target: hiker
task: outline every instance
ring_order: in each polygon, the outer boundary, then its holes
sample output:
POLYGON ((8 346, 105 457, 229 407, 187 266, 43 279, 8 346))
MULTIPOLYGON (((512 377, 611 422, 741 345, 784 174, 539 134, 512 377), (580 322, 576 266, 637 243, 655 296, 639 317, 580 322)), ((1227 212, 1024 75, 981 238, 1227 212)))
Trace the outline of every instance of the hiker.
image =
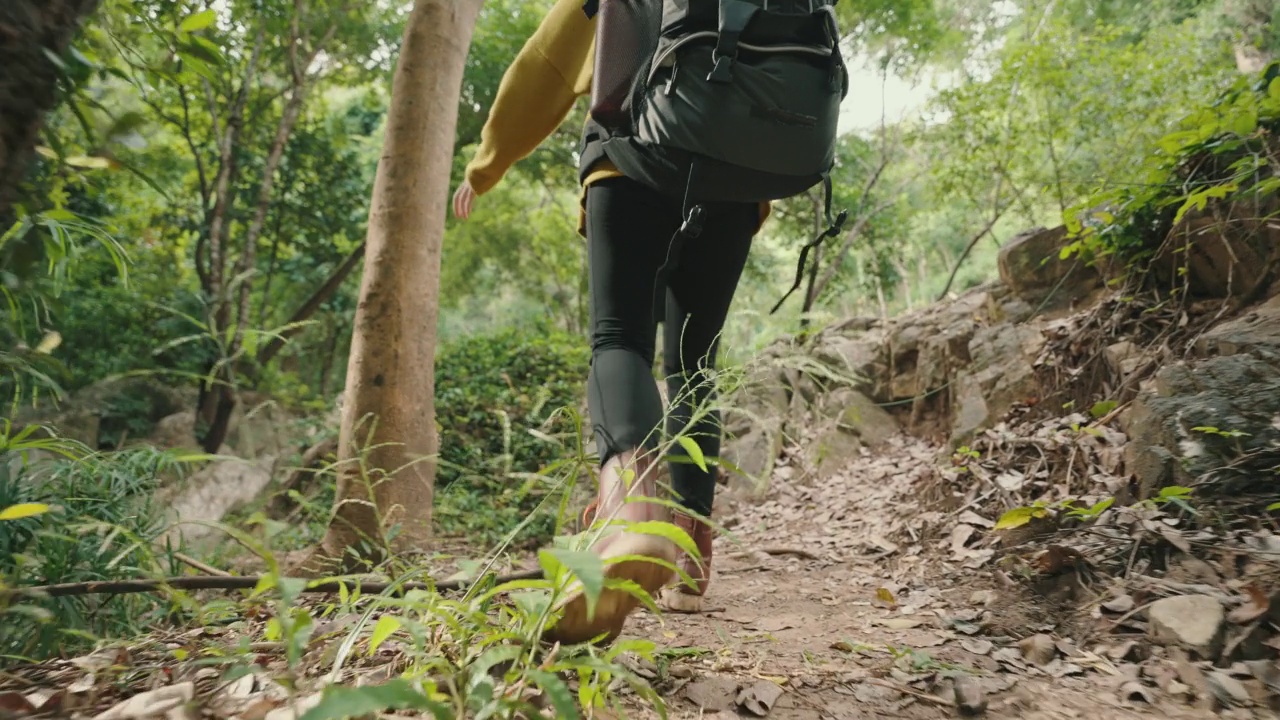
MULTIPOLYGON (((694 409, 710 401, 719 338, 754 237, 771 211, 769 199, 702 201, 692 213, 689 204, 693 165, 683 194, 677 181, 668 185, 642 172, 624 173, 601 142, 609 135, 593 120, 585 130, 579 170, 582 190, 578 232, 587 239, 589 281, 591 361, 588 378, 589 410, 601 464, 594 514, 602 520, 673 522, 692 536, 700 557, 695 559, 658 535, 622 532, 602 537, 593 549, 607 559, 626 555, 675 563, 695 581, 690 586, 661 563, 630 559, 606 566, 607 577, 630 579, 652 596, 665 587, 661 602, 671 611, 698 612, 710 580, 713 532, 709 524, 717 482, 714 464, 704 471, 689 461, 668 463, 678 512, 642 499, 659 497, 656 450, 662 430, 663 405, 652 374, 657 324, 663 324, 663 371, 671 403, 666 431, 694 438, 705 458, 719 458, 721 438, 720 415, 712 410, 686 429, 694 409)), ((598 18, 581 0, 558 0, 503 76, 475 155, 453 197, 453 211, 458 218, 469 218, 477 197, 491 190, 515 162, 525 157, 562 124, 579 98, 592 95, 598 18)), ((637 602, 628 592, 606 589, 590 618, 581 592, 568 597, 560 621, 547 633, 547 640, 576 644, 601 635, 614 640, 637 602)), ((714 24, 716 0, 694 0, 687 4, 707 6, 714 24)), ((839 99, 829 109, 832 138, 839 99)))

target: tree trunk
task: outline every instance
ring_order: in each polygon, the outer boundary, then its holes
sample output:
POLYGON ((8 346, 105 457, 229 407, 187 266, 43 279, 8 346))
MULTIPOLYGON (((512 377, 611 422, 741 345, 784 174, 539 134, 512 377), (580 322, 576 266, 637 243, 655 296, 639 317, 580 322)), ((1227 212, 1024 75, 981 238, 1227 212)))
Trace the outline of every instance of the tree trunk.
POLYGON ((15 190, 23 177, 38 137, 44 115, 54 109, 58 102, 58 69, 50 55, 61 58, 75 36, 82 20, 98 6, 98 0, 1 0, 0 5, 0 224, 0 232, 6 229, 15 190))
POLYGON ((407 24, 394 77, 383 150, 372 195, 363 278, 354 323, 341 420, 338 455, 340 471, 333 517, 319 549, 303 568, 312 572, 337 565, 354 571, 361 561, 381 561, 388 549, 403 551, 425 548, 430 538, 435 460, 438 444, 434 415, 434 363, 441 254, 460 91, 468 48, 483 0, 416 0, 407 24))

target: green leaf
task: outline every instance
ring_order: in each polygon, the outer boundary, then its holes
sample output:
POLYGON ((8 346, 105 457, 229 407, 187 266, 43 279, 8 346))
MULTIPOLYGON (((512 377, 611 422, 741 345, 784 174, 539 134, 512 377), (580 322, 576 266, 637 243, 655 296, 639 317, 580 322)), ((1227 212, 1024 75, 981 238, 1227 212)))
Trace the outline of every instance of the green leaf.
POLYGON ((397 678, 386 683, 355 688, 333 685, 326 687, 319 703, 303 714, 301 720, 340 720, 370 715, 388 710, 410 709, 427 711, 437 718, 449 717, 448 710, 424 696, 405 678, 397 678))
POLYGON ((1266 512, 1272 512, 1280 509, 1280 502, 1276 502, 1267 506, 1265 509, 1266 512))
POLYGON ((179 26, 179 30, 183 32, 196 32, 207 28, 213 25, 217 19, 216 12, 211 9, 192 14, 185 19, 179 26))
POLYGON ((672 542, 692 557, 696 558, 700 557, 697 547, 687 532, 671 523, 658 521, 635 522, 626 526, 626 531, 630 533, 652 535, 664 538, 672 542))
POLYGON ((1101 401, 1093 405, 1090 411, 1091 415, 1097 419, 1104 417, 1113 411, 1118 407, 1118 402, 1111 400, 1106 401, 1101 401))
POLYGON ((9 506, 0 511, 0 521, 14 520, 41 515, 49 512, 50 508, 47 504, 37 503, 23 503, 9 506))
POLYGON ((539 670, 529 670, 529 676, 547 695, 555 712, 556 718, 578 720, 580 715, 572 694, 562 679, 555 674, 539 670))
POLYGON ((553 549, 546 552, 552 556, 569 571, 571 575, 581 583, 587 602, 587 612, 589 617, 593 616, 596 603, 604 587, 604 565, 600 556, 590 551, 575 551, 563 549, 553 549))
POLYGON ((200 62, 208 65, 219 66, 224 65, 224 57, 218 47, 204 38, 194 37, 189 42, 181 43, 179 47, 179 53, 186 57, 194 58, 200 62))
POLYGON ((1008 511, 1002 515, 995 525, 995 530, 1004 530, 1013 529, 1028 524, 1034 519, 1046 517, 1047 513, 1045 509, 1037 507, 1019 507, 1008 511))
POLYGON ((703 452, 694 439, 685 436, 679 436, 678 441, 688 454, 697 467, 704 472, 708 472, 703 452))
POLYGON ((90 169, 108 169, 111 165, 110 161, 106 158, 90 156, 73 156, 65 159, 65 164, 75 167, 90 169))
POLYGON ((388 614, 384 614, 379 619, 375 625, 370 637, 368 651, 369 656, 374 655, 379 647, 395 632, 401 627, 401 621, 397 618, 388 614))

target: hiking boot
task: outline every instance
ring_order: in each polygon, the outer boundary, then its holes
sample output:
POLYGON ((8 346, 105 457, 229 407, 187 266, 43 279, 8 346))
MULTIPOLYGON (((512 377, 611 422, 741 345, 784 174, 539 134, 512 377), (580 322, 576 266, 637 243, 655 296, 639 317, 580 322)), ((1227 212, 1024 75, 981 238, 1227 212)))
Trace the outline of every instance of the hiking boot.
MULTIPOLYGON (((594 517, 589 532, 596 533, 599 524, 625 522, 671 522, 670 512, 665 506, 646 500, 658 497, 655 466, 652 461, 629 451, 613 458, 601 469, 598 499, 586 512, 594 517), (634 470, 629 489, 624 469, 634 470)), ((657 535, 630 532, 625 526, 605 528, 590 548, 605 560, 605 579, 630 580, 650 596, 656 596, 674 573, 671 567, 676 561, 677 547, 668 540, 657 535), (624 556, 629 559, 613 562, 609 560, 624 556)), ((602 591, 592 616, 587 613, 587 598, 576 581, 556 607, 563 610, 560 620, 543 634, 546 641, 573 644, 585 642, 601 636, 604 643, 612 642, 620 633, 627 618, 641 601, 624 590, 607 588, 602 591)))
POLYGON ((698 551, 699 557, 695 558, 687 553, 680 551, 677 566, 680 571, 689 575, 694 581, 693 587, 680 575, 676 575, 676 584, 668 587, 663 595, 663 603, 670 611, 685 613, 697 613, 702 611, 702 601, 710 582, 713 547, 713 532, 709 524, 689 514, 677 512, 674 524, 686 532, 692 539, 698 551))

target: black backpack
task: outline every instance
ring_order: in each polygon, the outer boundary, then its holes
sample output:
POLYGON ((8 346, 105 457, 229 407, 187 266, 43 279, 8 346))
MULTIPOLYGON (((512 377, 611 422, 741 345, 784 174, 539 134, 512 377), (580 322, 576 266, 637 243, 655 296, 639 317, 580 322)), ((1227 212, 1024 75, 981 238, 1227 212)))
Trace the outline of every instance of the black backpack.
POLYGON ((840 34, 834 11, 835 0, 588 0, 583 7, 589 18, 597 15, 595 64, 590 115, 583 137, 580 167, 582 173, 605 155, 624 175, 664 192, 683 192, 683 224, 673 241, 662 278, 673 265, 683 239, 701 234, 705 201, 759 202, 793 197, 823 182, 828 229, 803 248, 794 286, 773 309, 774 313, 801 283, 807 254, 823 240, 839 233, 848 215, 844 211, 832 220, 830 172, 834 163, 839 107, 848 90, 847 70, 839 49, 840 34))

